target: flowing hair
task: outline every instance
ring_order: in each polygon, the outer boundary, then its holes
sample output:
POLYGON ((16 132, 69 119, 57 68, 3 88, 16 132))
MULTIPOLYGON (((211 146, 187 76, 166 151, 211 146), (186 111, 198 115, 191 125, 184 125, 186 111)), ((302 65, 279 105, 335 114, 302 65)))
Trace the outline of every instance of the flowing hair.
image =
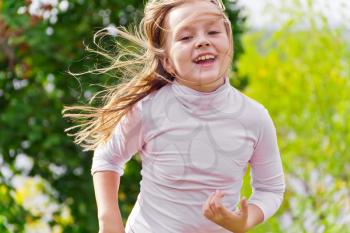
MULTIPOLYGON (((74 143, 81 146, 85 151, 94 150, 98 145, 107 141, 110 137, 114 128, 124 115, 128 113, 136 102, 174 80, 174 75, 167 72, 163 67, 160 60, 167 55, 164 50, 165 36, 164 21, 166 16, 171 9, 189 1, 190 0, 149 0, 144 9, 144 16, 140 24, 138 30, 136 27, 134 33, 129 32, 125 27, 114 28, 116 35, 136 45, 137 49, 134 47, 127 47, 117 42, 118 48, 118 52, 117 56, 109 53, 98 45, 97 38, 103 37, 109 35, 108 28, 101 29, 95 33, 93 42, 100 50, 95 50, 87 48, 88 51, 96 53, 104 57, 110 62, 109 66, 72 75, 82 75, 88 73, 93 73, 104 74, 111 71, 117 71, 121 73, 120 81, 118 84, 104 87, 104 90, 98 92, 90 99, 89 104, 96 98, 102 98, 102 107, 84 106, 64 106, 62 111, 63 117, 69 118, 77 124, 64 130, 70 132, 78 128, 77 132, 66 134, 74 137, 74 143)), ((225 25, 226 30, 231 42, 232 40, 232 31, 230 21, 224 12, 225 8, 221 0, 206 0, 215 4, 221 10, 225 25)), ((232 45, 228 54, 232 60, 233 49, 232 45)))

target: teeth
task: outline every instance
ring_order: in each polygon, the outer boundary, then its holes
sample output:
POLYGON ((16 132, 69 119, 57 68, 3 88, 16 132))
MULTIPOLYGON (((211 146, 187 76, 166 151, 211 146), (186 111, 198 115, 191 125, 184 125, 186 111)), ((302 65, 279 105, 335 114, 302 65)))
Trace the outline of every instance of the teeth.
POLYGON ((196 59, 195 62, 197 62, 202 60, 205 61, 203 60, 213 59, 216 57, 212 55, 204 55, 206 56, 201 56, 196 59))

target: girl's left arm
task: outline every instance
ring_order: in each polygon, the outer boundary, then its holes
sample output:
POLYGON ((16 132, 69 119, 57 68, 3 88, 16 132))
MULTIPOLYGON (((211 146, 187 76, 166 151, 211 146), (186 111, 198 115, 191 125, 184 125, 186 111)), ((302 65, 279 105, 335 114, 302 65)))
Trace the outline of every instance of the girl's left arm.
POLYGON ((203 206, 203 213, 208 219, 229 230, 236 233, 241 233, 246 232, 258 224, 264 222, 274 214, 278 209, 282 202, 285 189, 285 181, 283 169, 277 142, 276 130, 268 112, 264 107, 262 117, 262 121, 258 122, 260 128, 257 142, 254 147, 254 152, 249 162, 251 165, 251 182, 253 193, 248 201, 243 198, 240 202, 240 209, 234 212, 230 211, 222 205, 220 200, 224 195, 221 191, 213 193, 207 200, 203 206))
POLYGON ((263 223, 274 214, 280 206, 284 197, 285 187, 285 179, 279 150, 277 140, 276 130, 273 122, 267 110, 264 108, 262 116, 261 127, 258 141, 255 146, 253 154, 249 162, 251 166, 251 183, 253 192, 247 204, 252 204, 260 208, 263 214, 263 223))

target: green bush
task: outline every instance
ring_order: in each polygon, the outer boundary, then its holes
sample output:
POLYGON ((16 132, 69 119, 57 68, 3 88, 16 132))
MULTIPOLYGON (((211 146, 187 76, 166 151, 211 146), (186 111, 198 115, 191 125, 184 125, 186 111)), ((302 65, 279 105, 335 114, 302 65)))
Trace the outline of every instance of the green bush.
MULTIPOLYGON (((241 76, 249 76, 249 83, 244 93, 252 97, 263 104, 269 111, 274 121, 277 131, 281 155, 286 175, 287 189, 284 202, 277 215, 265 224, 258 227, 253 232, 320 232, 339 233, 350 232, 350 163, 350 151, 349 147, 350 141, 350 82, 350 58, 349 43, 343 35, 344 31, 340 28, 330 28, 325 18, 319 15, 312 15, 309 10, 309 15, 301 18, 291 18, 277 31, 271 33, 253 32, 246 35, 243 40, 243 45, 246 53, 239 59, 238 66, 241 76), (305 22, 306 27, 300 27, 300 22, 305 22)), ((309 1, 310 6, 314 5, 309 1)))

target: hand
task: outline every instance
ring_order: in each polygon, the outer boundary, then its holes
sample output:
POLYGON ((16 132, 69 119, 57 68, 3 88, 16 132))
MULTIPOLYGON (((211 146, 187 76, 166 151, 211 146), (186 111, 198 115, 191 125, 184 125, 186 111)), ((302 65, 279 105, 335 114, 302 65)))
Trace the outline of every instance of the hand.
POLYGON ((221 201, 225 194, 225 193, 221 191, 217 191, 210 195, 204 204, 202 210, 205 217, 215 223, 235 233, 243 233, 247 231, 248 207, 247 199, 243 198, 240 202, 240 209, 233 212, 226 208, 222 205, 221 201))

